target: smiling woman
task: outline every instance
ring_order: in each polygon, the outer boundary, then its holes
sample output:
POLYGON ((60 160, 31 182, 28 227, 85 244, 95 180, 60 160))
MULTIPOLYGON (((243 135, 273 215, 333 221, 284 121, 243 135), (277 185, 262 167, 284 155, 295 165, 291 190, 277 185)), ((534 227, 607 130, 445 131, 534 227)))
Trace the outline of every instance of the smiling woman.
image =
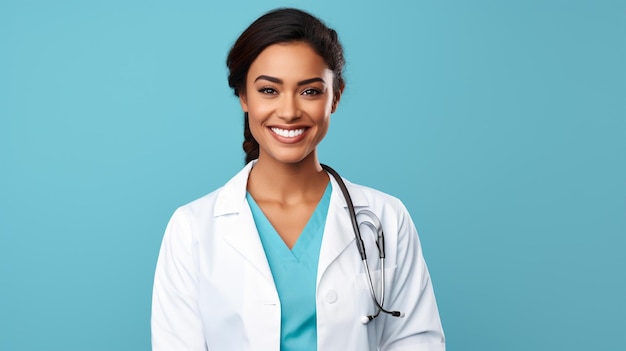
POLYGON ((333 72, 328 69, 324 59, 315 52, 308 43, 301 42, 272 44, 260 54, 250 67, 246 80, 246 89, 239 94, 243 111, 248 114, 248 124, 252 134, 259 145, 259 160, 266 162, 288 163, 292 164, 304 162, 306 158, 317 159, 316 147, 327 133, 331 113, 335 111, 343 87, 335 92, 333 86, 333 72))
POLYGON ((445 350, 445 342, 433 290, 414 225, 403 204, 397 199, 372 189, 347 182, 331 169, 319 162, 317 148, 328 131, 331 115, 337 110, 344 87, 342 75, 344 63, 343 50, 336 33, 310 14, 294 9, 279 9, 263 15, 242 33, 228 55, 229 83, 238 97, 244 114, 244 147, 247 165, 223 187, 178 209, 171 218, 164 237, 155 274, 152 316, 152 343, 155 350, 445 350))

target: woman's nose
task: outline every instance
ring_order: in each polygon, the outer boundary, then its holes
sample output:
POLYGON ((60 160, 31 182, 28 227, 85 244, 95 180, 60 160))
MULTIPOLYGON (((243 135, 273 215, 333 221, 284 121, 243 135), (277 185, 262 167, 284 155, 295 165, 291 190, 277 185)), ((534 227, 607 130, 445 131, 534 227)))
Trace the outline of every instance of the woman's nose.
POLYGON ((279 118, 288 121, 297 119, 301 117, 301 112, 297 101, 297 97, 293 96, 286 95, 282 97, 277 113, 279 118))

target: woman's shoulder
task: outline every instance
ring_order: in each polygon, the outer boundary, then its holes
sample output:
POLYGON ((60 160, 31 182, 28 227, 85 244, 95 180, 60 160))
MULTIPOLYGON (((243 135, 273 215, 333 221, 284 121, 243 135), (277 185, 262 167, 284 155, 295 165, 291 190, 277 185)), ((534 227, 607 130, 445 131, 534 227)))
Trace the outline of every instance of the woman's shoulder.
POLYGON ((343 179, 352 198, 356 206, 370 206, 376 208, 388 208, 405 213, 406 209, 400 198, 375 188, 365 185, 353 183, 345 179, 343 179))
POLYGON ((400 200, 399 198, 391 194, 385 192, 377 188, 372 187, 368 185, 361 184, 352 182, 342 177, 342 179, 346 185, 350 193, 357 193, 361 194, 369 199, 378 199, 386 201, 395 202, 400 200))
POLYGON ((214 207, 216 200, 219 195, 220 191, 222 190, 223 186, 216 189, 207 194, 186 203, 180 206, 179 210, 194 212, 203 212, 208 213, 208 210, 214 207))
POLYGON ((217 215, 224 214, 238 210, 245 199, 247 179, 250 171, 250 164, 248 164, 226 183, 222 186, 199 198, 180 206, 178 210, 193 214, 204 215, 217 215))

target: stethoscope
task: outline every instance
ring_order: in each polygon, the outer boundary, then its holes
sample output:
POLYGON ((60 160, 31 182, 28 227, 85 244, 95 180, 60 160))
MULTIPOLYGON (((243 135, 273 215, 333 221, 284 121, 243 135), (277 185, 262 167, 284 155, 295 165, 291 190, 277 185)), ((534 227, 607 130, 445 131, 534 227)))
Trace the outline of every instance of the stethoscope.
POLYGON ((356 213, 348 190, 340 175, 329 166, 322 164, 322 168, 333 176, 337 182, 342 192, 347 204, 355 237, 355 242, 365 269, 371 296, 377 311, 373 314, 361 317, 361 323, 366 324, 379 316, 381 312, 388 314, 395 317, 404 317, 404 312, 388 310, 384 308, 385 288, 385 268, 384 263, 385 259, 384 236, 382 225, 378 217, 371 211, 364 209, 356 213), (360 224, 369 227, 376 235, 376 245, 378 250, 381 270, 381 281, 380 286, 381 296, 380 301, 377 297, 367 261, 366 252, 360 229, 360 224), (359 222, 357 217, 367 217, 367 219, 359 222))

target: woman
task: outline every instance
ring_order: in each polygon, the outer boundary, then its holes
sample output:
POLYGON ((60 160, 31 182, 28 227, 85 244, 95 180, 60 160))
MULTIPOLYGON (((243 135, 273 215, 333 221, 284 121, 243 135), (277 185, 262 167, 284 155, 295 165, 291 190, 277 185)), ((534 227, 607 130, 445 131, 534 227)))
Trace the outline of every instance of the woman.
POLYGON ((346 199, 337 180, 318 162, 317 147, 327 132, 331 114, 337 109, 344 87, 342 75, 344 56, 336 32, 311 15, 296 9, 280 9, 265 14, 248 27, 235 43, 228 56, 229 82, 244 111, 244 147, 247 165, 223 187, 178 209, 171 218, 165 233, 156 269, 153 298, 152 331, 153 350, 347 350, 445 350, 445 344, 432 287, 415 228, 405 208, 399 200, 375 190, 345 182, 360 221, 368 218, 369 224, 361 225, 368 267, 360 259, 346 199), (380 227, 385 228, 385 267, 379 257, 373 233, 380 227))

